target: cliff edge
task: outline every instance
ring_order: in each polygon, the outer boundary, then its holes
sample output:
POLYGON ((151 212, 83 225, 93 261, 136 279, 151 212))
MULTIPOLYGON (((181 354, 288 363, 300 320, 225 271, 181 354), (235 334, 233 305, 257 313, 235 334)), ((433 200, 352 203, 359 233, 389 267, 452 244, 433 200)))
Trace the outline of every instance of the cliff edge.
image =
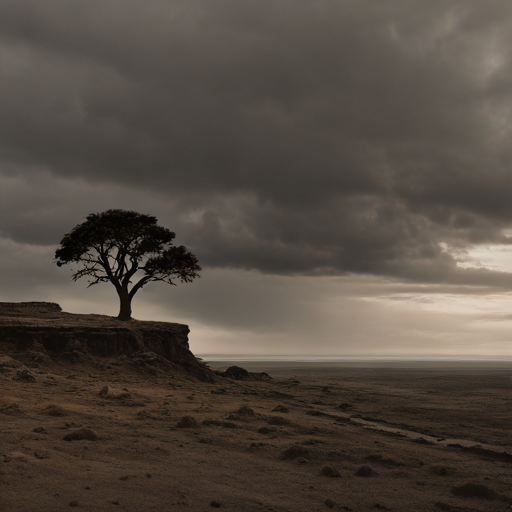
POLYGON ((189 348, 188 339, 189 329, 187 325, 172 323, 134 320, 129 322, 123 322, 113 317, 92 314, 88 315, 65 313, 57 303, 34 302, 14 303, 0 302, 0 350, 6 352, 15 352, 31 350, 45 351, 52 355, 85 354, 102 357, 125 356, 148 358, 152 353, 171 364, 204 381, 213 381, 213 373, 193 355, 189 348))

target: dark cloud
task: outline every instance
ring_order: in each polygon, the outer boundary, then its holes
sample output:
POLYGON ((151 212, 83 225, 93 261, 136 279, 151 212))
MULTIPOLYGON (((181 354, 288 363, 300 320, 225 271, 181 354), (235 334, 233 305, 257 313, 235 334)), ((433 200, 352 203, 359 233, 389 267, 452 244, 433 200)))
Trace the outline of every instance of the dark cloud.
POLYGON ((440 243, 461 247, 477 243, 509 243, 501 231, 512 224, 512 154, 510 134, 512 7, 508 1, 410 1, 308 2, 168 1, 70 0, 1 0, 0 9, 1 96, 0 157, 4 198, 0 234, 21 243, 53 245, 89 212, 120 206, 154 214, 193 248, 205 266, 259 270, 270 274, 371 274, 418 282, 510 287, 510 280, 497 272, 457 268, 455 258, 440 243))

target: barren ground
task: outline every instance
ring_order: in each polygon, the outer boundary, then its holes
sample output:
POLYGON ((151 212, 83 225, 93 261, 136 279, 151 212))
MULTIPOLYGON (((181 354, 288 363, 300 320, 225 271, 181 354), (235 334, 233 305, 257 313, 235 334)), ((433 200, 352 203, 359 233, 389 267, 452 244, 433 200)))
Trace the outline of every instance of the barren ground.
POLYGON ((74 508, 91 511, 206 511, 218 508, 231 511, 383 511, 508 511, 512 502, 512 416, 511 369, 482 367, 439 370, 411 368, 331 368, 324 366, 309 370, 282 367, 271 370, 272 382, 236 381, 220 378, 212 385, 148 366, 136 368, 125 358, 56 362, 40 356, 37 368, 31 361, 34 354, 10 354, 13 359, 29 367, 35 382, 3 355, 1 387, 0 503, 3 511, 57 512, 74 508), (375 426, 414 431, 413 435, 375 430, 375 426), (80 432, 90 439, 64 440, 65 436, 80 432), (177 425, 186 415, 192 417, 182 426, 177 425), (482 448, 464 449, 477 442, 482 448))

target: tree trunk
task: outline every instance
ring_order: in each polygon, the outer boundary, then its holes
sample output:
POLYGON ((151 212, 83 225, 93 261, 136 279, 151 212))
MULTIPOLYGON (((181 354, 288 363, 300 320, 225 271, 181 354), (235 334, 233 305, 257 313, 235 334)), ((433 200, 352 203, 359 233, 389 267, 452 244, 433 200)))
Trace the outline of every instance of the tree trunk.
POLYGON ((131 306, 131 301, 132 299, 129 294, 127 290, 121 289, 118 292, 120 300, 120 310, 119 314, 117 318, 124 321, 129 321, 132 319, 131 316, 132 311, 131 306))

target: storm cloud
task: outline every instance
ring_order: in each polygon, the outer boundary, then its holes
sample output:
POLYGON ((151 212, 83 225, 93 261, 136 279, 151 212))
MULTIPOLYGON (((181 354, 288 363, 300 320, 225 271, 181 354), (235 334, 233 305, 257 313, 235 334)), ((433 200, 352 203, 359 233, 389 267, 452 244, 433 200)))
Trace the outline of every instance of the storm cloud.
POLYGON ((415 0, 306 1, 156 0, 137 2, 130 0, 0 0, 0 117, 0 236, 4 248, 2 261, 23 250, 52 252, 62 236, 89 213, 122 207, 152 214, 178 234, 177 241, 191 247, 207 270, 253 272, 278 278, 361 275, 427 285, 464 286, 506 291, 512 289, 512 274, 495 269, 460 266, 464 252, 479 244, 510 245, 512 221, 512 65, 512 5, 506 0, 423 1, 415 0))

